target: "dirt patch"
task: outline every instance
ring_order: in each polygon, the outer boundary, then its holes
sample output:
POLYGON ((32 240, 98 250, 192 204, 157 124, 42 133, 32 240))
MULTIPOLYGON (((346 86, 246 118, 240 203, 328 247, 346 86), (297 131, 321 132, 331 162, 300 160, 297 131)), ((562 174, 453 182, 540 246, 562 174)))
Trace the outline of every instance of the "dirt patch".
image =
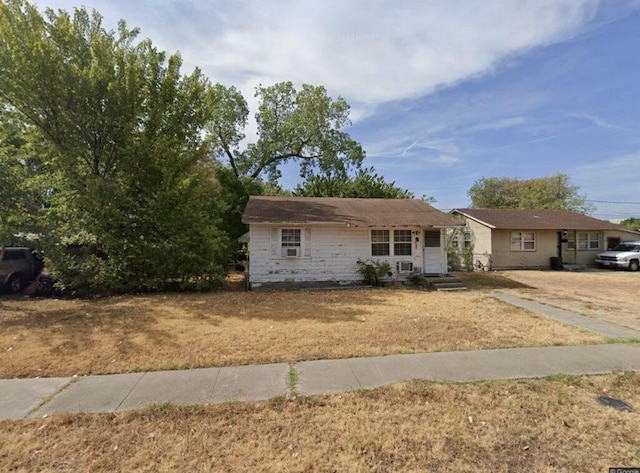
POLYGON ((613 466, 638 466, 639 460, 638 441, 640 374, 618 374, 594 377, 564 377, 544 380, 491 382, 458 385, 416 382, 368 391, 287 400, 280 398, 265 402, 186 408, 165 406, 113 415, 81 415, 55 416, 45 419, 0 422, 0 471, 30 472, 35 471, 77 472, 146 471, 323 472, 346 471, 354 472, 421 471, 464 472, 602 472, 613 466), (600 394, 624 400, 632 405, 633 411, 619 411, 595 402, 600 394))
POLYGON ((497 301, 479 292, 442 293, 405 289, 370 289, 317 292, 226 292, 202 294, 167 294, 113 297, 90 301, 16 298, 0 299, 0 378, 42 376, 61 376, 236 365, 329 358, 341 358, 406 353, 594 343, 604 342, 602 338, 560 324, 497 301))

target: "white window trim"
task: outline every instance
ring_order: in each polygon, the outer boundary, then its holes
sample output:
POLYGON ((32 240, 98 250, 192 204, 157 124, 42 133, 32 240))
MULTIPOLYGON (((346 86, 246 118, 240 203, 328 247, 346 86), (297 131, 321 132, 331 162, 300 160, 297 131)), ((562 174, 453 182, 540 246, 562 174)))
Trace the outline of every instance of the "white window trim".
MULTIPOLYGON (((414 243, 414 230, 411 228, 370 228, 369 235, 369 253, 371 258, 412 258, 415 256, 414 243), (383 231, 387 233, 389 242, 387 242, 389 255, 373 255, 372 246, 374 244, 373 239, 373 231, 383 231), (398 241, 397 243, 411 244, 411 255, 395 255, 395 230, 409 231, 411 236, 409 241, 398 241)), ((382 244, 382 242, 377 242, 378 244, 382 244)))
POLYGON ((467 249, 473 246, 473 237, 472 232, 468 231, 463 232, 462 248, 467 249))
POLYGON ((573 234, 567 236, 567 250, 588 251, 599 251, 601 247, 601 242, 602 240, 600 232, 581 232, 575 232, 575 241, 573 238, 573 234), (585 234, 587 235, 587 248, 580 248, 577 244, 580 240, 580 236, 585 234), (590 238, 595 235, 598 243, 597 248, 591 248, 590 245, 591 241, 597 241, 590 238))
POLYGON ((304 241, 304 229, 299 227, 279 227, 279 244, 280 258, 288 259, 295 258, 299 259, 303 257, 304 253, 304 247, 303 249, 304 241), (300 241, 298 246, 283 246, 283 240, 282 236, 284 230, 295 230, 299 231, 300 235, 300 241), (298 251, 298 256, 286 256, 284 253, 284 248, 298 248, 297 253, 298 251))
POLYGON ((393 256, 413 257, 413 233, 411 229, 405 228, 395 229, 394 228, 392 236, 392 252, 393 256), (408 244, 410 249, 410 254, 406 255, 395 255, 395 243, 402 244, 408 244), (395 241, 395 231, 405 231, 409 232, 409 241, 395 241))
POLYGON ((369 253, 372 258, 388 258, 393 256, 393 243, 392 239, 391 230, 382 228, 371 228, 369 232, 369 253), (373 244, 383 244, 383 242, 373 242, 373 231, 382 231, 387 232, 388 238, 388 242, 386 242, 388 247, 389 253, 388 255, 373 255, 373 244))
MULTIPOLYGON (((532 231, 510 231, 510 251, 515 252, 533 252, 537 251, 537 236, 536 232, 532 231), (524 248, 525 241, 522 234, 529 233, 533 234, 533 249, 524 248), (520 249, 513 249, 513 235, 517 233, 521 234, 520 235, 520 249)), ((530 241, 532 240, 525 240, 530 241)))

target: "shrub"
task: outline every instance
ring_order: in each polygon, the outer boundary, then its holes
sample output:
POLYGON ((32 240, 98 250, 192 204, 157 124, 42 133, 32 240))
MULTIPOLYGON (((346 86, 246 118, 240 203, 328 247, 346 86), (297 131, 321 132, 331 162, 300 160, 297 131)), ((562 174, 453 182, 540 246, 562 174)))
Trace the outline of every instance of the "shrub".
POLYGON ((382 286, 384 277, 388 275, 391 271, 391 264, 387 261, 359 260, 357 261, 358 267, 358 273, 363 276, 364 283, 374 286, 382 286))

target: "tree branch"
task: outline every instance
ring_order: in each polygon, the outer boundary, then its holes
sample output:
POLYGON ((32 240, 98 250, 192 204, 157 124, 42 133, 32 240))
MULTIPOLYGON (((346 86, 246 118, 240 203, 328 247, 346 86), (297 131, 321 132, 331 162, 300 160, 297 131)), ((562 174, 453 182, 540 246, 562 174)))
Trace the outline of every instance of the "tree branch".
POLYGON ((318 159, 322 157, 322 155, 303 156, 299 151, 294 153, 289 153, 278 155, 273 156, 260 164, 260 165, 251 175, 252 178, 257 178, 262 172, 265 168, 276 162, 292 158, 298 158, 304 160, 309 160, 318 159))
POLYGON ((219 139, 223 149, 228 158, 233 171, 236 177, 240 178, 235 158, 232 153, 222 135, 222 131, 221 126, 218 126, 217 133, 219 139))

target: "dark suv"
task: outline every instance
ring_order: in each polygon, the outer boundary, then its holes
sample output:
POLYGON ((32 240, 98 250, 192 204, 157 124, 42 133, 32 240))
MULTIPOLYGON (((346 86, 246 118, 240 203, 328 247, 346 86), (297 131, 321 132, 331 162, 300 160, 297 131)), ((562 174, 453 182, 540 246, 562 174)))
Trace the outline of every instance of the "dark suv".
POLYGON ((4 286, 7 291, 11 293, 17 293, 26 285, 35 280, 43 268, 43 261, 41 257, 28 248, 20 247, 7 247, 0 249, 0 286, 4 286))

